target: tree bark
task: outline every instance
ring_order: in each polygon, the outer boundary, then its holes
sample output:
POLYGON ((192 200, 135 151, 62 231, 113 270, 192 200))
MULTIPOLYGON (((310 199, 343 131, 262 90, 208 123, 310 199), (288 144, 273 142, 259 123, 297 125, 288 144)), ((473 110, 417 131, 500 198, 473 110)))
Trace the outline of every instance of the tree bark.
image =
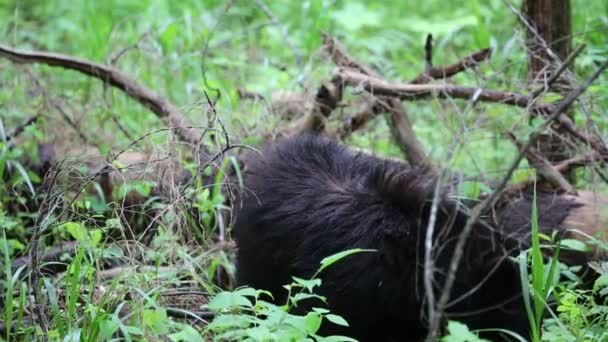
MULTIPOLYGON (((551 75, 568 56, 572 51, 572 38, 571 7, 570 0, 526 0, 523 4, 523 11, 528 19, 527 32, 527 43, 529 64, 528 75, 531 87, 543 86, 551 75)), ((567 148, 563 142, 558 130, 557 134, 543 134, 539 139, 536 148, 546 159, 553 163, 564 161, 572 156, 567 152, 567 148)), ((565 72, 553 84, 549 85, 548 91, 560 93, 565 95, 572 86, 568 78, 569 73, 565 72)), ((573 173, 565 175, 569 180, 573 182, 573 173)))

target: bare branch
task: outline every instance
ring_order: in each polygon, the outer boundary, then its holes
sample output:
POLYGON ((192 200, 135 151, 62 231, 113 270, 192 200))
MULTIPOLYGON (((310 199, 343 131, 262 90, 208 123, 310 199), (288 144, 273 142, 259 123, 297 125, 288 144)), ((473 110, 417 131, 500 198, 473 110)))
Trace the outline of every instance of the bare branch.
MULTIPOLYGON (((569 193, 574 192, 574 188, 558 170, 541 154, 533 148, 530 148, 525 154, 525 156, 528 160, 531 166, 533 166, 542 177, 547 181, 557 188, 569 193)), ((519 149, 521 149, 521 145, 512 132, 506 132, 509 137, 519 149)))
POLYGON ((391 128, 393 137, 397 140, 397 144, 404 154, 411 165, 422 166, 427 166, 431 171, 432 167, 431 163, 428 159, 423 145, 417 138, 405 109, 400 101, 394 98, 390 98, 385 101, 383 98, 378 98, 378 102, 387 110, 390 116, 391 128))
POLYGON ((84 74, 94 77, 115 87, 121 90, 127 95, 149 109, 159 117, 168 121, 171 126, 178 127, 177 134, 184 141, 196 145, 199 139, 195 130, 191 128, 182 115, 179 109, 163 97, 129 77, 120 71, 112 67, 89 61, 71 56, 61 54, 37 51, 25 51, 14 49, 6 45, 0 44, 0 56, 8 59, 16 63, 30 64, 39 63, 77 71, 84 74))
MULTIPOLYGON (((390 97, 376 97, 375 103, 370 104, 369 106, 361 111, 353 118, 359 127, 379 113, 385 110, 390 114, 389 128, 391 126, 391 132, 398 145, 408 160, 413 165, 424 165, 430 168, 431 164, 427 157, 423 146, 417 138, 405 109, 398 98, 390 97)), ((330 53, 331 57, 335 64, 341 67, 353 68, 361 73, 372 76, 379 77, 378 73, 367 67, 350 56, 340 45, 336 39, 323 33, 322 37, 324 41, 325 47, 330 53)), ((352 126, 342 130, 342 133, 347 132, 352 132, 352 126)))
POLYGON ((342 140, 349 136, 353 132, 359 129, 363 126, 369 121, 378 115, 379 110, 378 110, 376 101, 370 101, 364 105, 362 109, 347 119, 333 134, 338 136, 342 140))
POLYGON ((328 34, 322 33, 322 38, 324 43, 324 47, 328 52, 333 62, 338 66, 356 70, 363 74, 371 76, 378 76, 378 73, 352 58, 346 51, 339 43, 336 38, 329 36, 328 34))
POLYGON ((568 67, 581 52, 585 49, 586 45, 582 44, 575 49, 561 64, 555 72, 551 76, 547 81, 547 82, 530 93, 530 98, 537 98, 541 94, 546 91, 550 89, 552 84, 559 79, 560 76, 568 67))
POLYGON ((10 143, 13 139, 17 138, 20 134, 24 132, 26 128, 34 123, 39 119, 40 115, 41 114, 35 114, 27 119, 6 136, 6 140, 10 143))
POLYGON ((476 66, 482 62, 489 59, 491 56, 491 49, 486 48, 472 54, 453 64, 441 67, 431 67, 408 83, 415 84, 420 84, 428 82, 429 79, 436 79, 449 78, 461 72, 476 66))
POLYGON ((377 78, 365 75, 353 70, 347 69, 342 69, 338 72, 345 84, 355 87, 362 87, 367 91, 375 95, 400 97, 403 100, 410 101, 420 99, 426 99, 435 97, 446 98, 454 98, 506 104, 526 108, 531 107, 530 110, 539 113, 547 113, 552 112, 553 104, 537 105, 530 106, 528 97, 514 92, 487 90, 473 87, 460 86, 448 84, 415 84, 393 83, 377 78))

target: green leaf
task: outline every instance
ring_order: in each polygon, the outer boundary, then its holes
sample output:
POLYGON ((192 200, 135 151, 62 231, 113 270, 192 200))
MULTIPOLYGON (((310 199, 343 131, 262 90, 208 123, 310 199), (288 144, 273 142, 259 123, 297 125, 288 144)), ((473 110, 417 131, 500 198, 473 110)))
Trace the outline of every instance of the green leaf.
POLYGON ((156 334, 166 334, 169 332, 168 321, 167 313, 165 309, 159 308, 157 309, 147 309, 143 311, 143 318, 144 324, 156 334))
POLYGON ((87 241, 88 239, 87 231, 83 224, 80 222, 75 222, 69 221, 71 222, 66 222, 61 225, 60 228, 64 230, 69 234, 75 239, 79 241, 87 241))
POLYGON ((204 340, 200 333, 192 327, 185 324, 180 332, 168 335, 169 339, 174 342, 183 342, 181 341, 190 342, 204 342, 204 340))
POLYGON ((261 325, 256 327, 248 329, 247 332, 247 336, 253 339, 253 341, 271 341, 275 340, 273 335, 268 327, 264 325, 261 325))
POLYGON ((253 305, 251 301, 246 297, 242 295, 235 292, 221 292, 212 298, 212 299, 207 305, 208 308, 213 311, 218 312, 223 310, 232 309, 236 307, 252 307, 253 305))
POLYGON ((235 293, 242 296, 249 296, 256 297, 258 294, 258 290, 254 289, 250 287, 245 287, 235 290, 234 293, 235 293))
POLYGON ((126 326, 126 331, 131 335, 143 336, 143 332, 142 331, 139 327, 133 326, 126 326))
POLYGON ((603 290, 608 289, 608 275, 602 275, 595 280, 593 287, 593 292, 594 294, 602 291, 603 290))
POLYGON ((589 247, 583 242, 579 240, 575 239, 564 239, 559 241, 559 245, 563 248, 564 248, 575 251, 583 252, 587 252, 589 251, 589 247))
POLYGON ((162 46, 165 52, 169 52, 173 50, 175 45, 175 42, 179 34, 179 27, 177 23, 172 23, 167 25, 164 31, 159 35, 159 39, 162 46))
POLYGON ((91 246, 96 247, 98 246, 102 239, 103 233, 101 229, 94 229, 90 231, 91 246))
POLYGON ((331 255, 321 260, 321 268, 320 266, 319 272, 330 266, 340 260, 350 255, 358 253, 367 252, 376 252, 376 250, 372 249, 366 249, 354 248, 356 249, 351 249, 331 255))
POLYGON ((469 329, 466 325, 459 322, 453 321, 449 321, 447 329, 449 334, 442 338, 442 342, 476 342, 487 341, 480 338, 475 334, 469 330, 469 329))
POLYGON ((305 322, 306 330, 309 334, 313 334, 317 332, 319 329, 321 325, 322 321, 322 317, 320 314, 313 312, 309 312, 305 317, 305 322))
POLYGON ((26 185, 32 196, 35 196, 36 192, 35 192, 33 184, 31 182, 27 172, 20 163, 9 160, 8 162, 7 160, 7 165, 11 165, 13 167, 17 169, 26 185))
POLYGON ((212 322, 207 327, 213 331, 223 331, 230 328, 244 328, 249 327, 252 323, 254 319, 253 317, 244 315, 222 314, 215 317, 212 322))
POLYGON ((338 315, 333 314, 329 314, 325 316, 329 321, 337 325, 348 327, 349 325, 347 321, 342 317, 338 315))
POLYGON ((321 296, 313 294, 305 293, 297 293, 291 297, 291 299, 293 303, 297 303, 303 300, 310 299, 312 298, 323 299, 321 296))
POLYGON ((321 280, 317 278, 306 280, 308 279, 304 279, 293 276, 292 278, 295 282, 297 284, 305 288, 310 292, 316 287, 321 285, 321 280))
POLYGON ((109 320, 101 320, 99 323, 99 327, 101 332, 101 336, 103 340, 109 339, 116 333, 119 327, 119 325, 113 320, 107 319, 109 320))

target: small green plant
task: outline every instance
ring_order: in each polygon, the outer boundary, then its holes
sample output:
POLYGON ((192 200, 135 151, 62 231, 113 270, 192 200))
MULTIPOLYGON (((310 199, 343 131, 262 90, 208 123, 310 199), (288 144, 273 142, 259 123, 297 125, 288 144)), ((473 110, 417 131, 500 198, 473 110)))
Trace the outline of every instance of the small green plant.
MULTIPOLYGON (((579 283, 572 281, 563 281, 556 289, 554 296, 557 302, 556 316, 544 320, 542 341, 608 341, 608 263, 591 261, 588 265, 599 275, 594 282, 592 289, 580 289, 575 286, 579 283)), ((597 248, 606 250, 605 244, 597 243, 597 248)))
POLYGON ((304 279, 293 277, 293 282, 285 287, 288 291, 288 299, 284 305, 278 306, 261 298, 271 294, 265 291, 246 287, 229 292, 220 292, 208 303, 208 308, 217 314, 206 330, 214 334, 216 340, 223 341, 237 340, 242 341, 296 341, 309 340, 338 342, 339 341, 356 341, 351 338, 343 336, 334 336, 322 337, 317 334, 323 321, 343 326, 349 326, 345 319, 323 308, 313 307, 309 312, 299 315, 291 311, 303 301, 313 299, 324 302, 325 298, 314 293, 321 284, 321 279, 316 278, 323 270, 340 260, 355 253, 371 251, 362 249, 351 249, 328 257, 322 260, 319 270, 309 279, 304 279))
POLYGON ((532 246, 530 250, 522 252, 518 258, 522 288, 523 292, 523 298, 531 329, 531 339, 536 342, 541 341, 543 318, 548 300, 552 293, 559 279, 558 264, 559 251, 561 251, 558 244, 551 258, 546 265, 542 254, 540 240, 542 236, 539 231, 538 216, 536 202, 536 187, 534 187, 531 218, 531 227, 532 231, 531 238, 532 246), (530 271, 527 270, 530 264, 530 271), (530 263, 527 262, 530 257, 530 263))

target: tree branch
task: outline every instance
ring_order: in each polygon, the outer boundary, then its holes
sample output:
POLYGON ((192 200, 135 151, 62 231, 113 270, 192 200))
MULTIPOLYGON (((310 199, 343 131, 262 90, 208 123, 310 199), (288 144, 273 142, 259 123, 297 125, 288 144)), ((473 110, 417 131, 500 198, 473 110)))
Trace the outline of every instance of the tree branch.
MULTIPOLYGON (((413 165, 424 165, 431 168, 431 164, 427 157, 423 146, 417 138, 405 109, 398 98, 392 97, 376 97, 372 103, 357 114, 350 123, 355 123, 360 127, 363 125, 377 114, 385 111, 390 114, 389 121, 389 127, 391 127, 391 132, 399 147, 405 155, 408 161, 413 165)), ((378 73, 367 67, 350 56, 340 45, 336 39, 325 34, 322 35, 326 49, 330 54, 332 59, 337 66, 354 69, 366 75, 379 77, 378 73)), ((341 130, 342 135, 346 132, 352 132, 352 125, 341 130)))
POLYGON ((0 44, 0 56, 8 59, 15 63, 32 64, 36 63, 59 67, 66 69, 77 71, 86 75, 94 77, 119 89, 127 95, 149 109, 160 118, 167 120, 170 126, 175 127, 179 127, 177 134, 180 139, 191 144, 197 145, 199 141, 198 134, 190 126, 183 117, 179 109, 163 97, 116 69, 112 67, 67 55, 46 52, 34 51, 25 51, 14 49, 6 45, 0 44))
POLYGON ((413 84, 418 84, 427 83, 429 79, 436 79, 449 78, 461 72, 476 66, 482 62, 488 60, 491 56, 491 48, 485 48, 468 56, 453 64, 441 67, 431 67, 427 69, 422 73, 411 81, 408 83, 413 84))
POLYGON ((351 69, 342 68, 339 73, 345 84, 355 87, 362 87, 367 91, 374 95, 398 97, 403 100, 409 101, 421 99, 427 99, 435 97, 444 98, 454 98, 506 104, 526 108, 533 112, 540 113, 548 113, 553 112, 554 104, 531 105, 527 96, 512 92, 502 91, 485 90, 480 88, 454 85, 448 84, 415 84, 393 83, 378 78, 365 75, 351 69))

